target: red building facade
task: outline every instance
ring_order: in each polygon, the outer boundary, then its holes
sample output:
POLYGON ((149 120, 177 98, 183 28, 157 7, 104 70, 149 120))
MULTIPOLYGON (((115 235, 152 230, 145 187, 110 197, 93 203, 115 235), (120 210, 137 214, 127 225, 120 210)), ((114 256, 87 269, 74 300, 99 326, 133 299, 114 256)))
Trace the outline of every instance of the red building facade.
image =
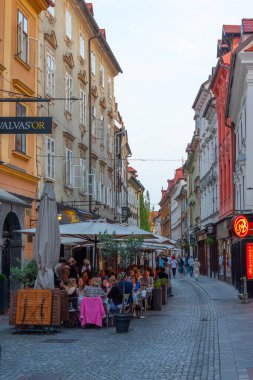
POLYGON ((219 60, 211 84, 211 88, 216 98, 216 105, 218 124, 218 148, 219 186, 219 199, 220 203, 219 222, 217 225, 217 234, 219 257, 219 277, 231 283, 231 236, 229 228, 229 222, 234 213, 234 190, 233 179, 234 157, 234 136, 233 132, 227 123, 225 117, 228 80, 229 82, 231 55, 238 45, 240 39, 241 29, 240 25, 224 25, 222 32, 222 40, 218 40, 218 56, 219 60))

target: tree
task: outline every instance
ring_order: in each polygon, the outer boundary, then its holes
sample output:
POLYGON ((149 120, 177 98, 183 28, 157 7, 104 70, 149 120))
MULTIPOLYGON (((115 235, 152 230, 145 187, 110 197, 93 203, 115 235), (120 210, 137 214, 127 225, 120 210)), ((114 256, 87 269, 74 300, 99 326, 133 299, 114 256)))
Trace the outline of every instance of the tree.
POLYGON ((146 231, 150 231, 149 215, 150 211, 150 196, 148 190, 145 197, 144 192, 142 195, 141 193, 140 202, 140 228, 146 231))

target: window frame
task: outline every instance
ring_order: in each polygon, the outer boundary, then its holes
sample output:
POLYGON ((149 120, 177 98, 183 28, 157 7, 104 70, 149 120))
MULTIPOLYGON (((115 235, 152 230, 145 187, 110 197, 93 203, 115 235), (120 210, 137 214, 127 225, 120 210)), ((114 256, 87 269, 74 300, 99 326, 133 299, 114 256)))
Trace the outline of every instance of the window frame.
POLYGON ((65 19, 66 25, 66 34, 67 38, 69 38, 70 41, 72 38, 72 17, 70 12, 69 9, 66 9, 65 19))
POLYGON ((71 99, 73 95, 73 80, 71 75, 67 72, 65 74, 65 110, 70 113, 72 114, 73 112, 73 103, 71 99))
POLYGON ((66 162, 66 176, 65 183, 66 187, 73 187, 73 163, 74 165, 73 156, 73 151, 71 149, 67 148, 65 148, 66 162), (69 177, 68 179, 67 176, 67 166, 69 162, 69 177), (69 179, 69 182, 68 180, 69 179))
POLYGON ((86 118, 86 95, 85 91, 81 88, 80 89, 80 124, 85 125, 87 124, 85 122, 86 118))
POLYGON ((92 49, 91 51, 91 72, 95 77, 96 73, 96 57, 94 52, 93 51, 92 49))
POLYGON ((46 137, 46 178, 52 179, 55 180, 55 140, 47 136, 46 137), (53 145, 53 149, 48 149, 49 145, 49 143, 51 148, 53 145), (48 162, 51 161, 50 163, 48 162))
MULTIPOLYGON (((15 137, 15 149, 16 151, 21 153, 26 154, 26 135, 24 134, 16 134, 15 137), (20 149, 18 146, 19 140, 20 142, 20 149)), ((18 101, 16 104, 16 116, 19 117, 25 117, 26 115, 26 107, 20 103, 18 101)))
POLYGON ((28 56, 29 32, 28 34, 28 19, 20 9, 18 7, 17 18, 17 56, 24 62, 28 64, 29 57, 28 56), (20 22, 20 14, 22 19, 20 22), (25 25, 25 20, 26 22, 26 28, 25 25), (18 25, 22 24, 21 25, 21 26, 18 25), (25 50, 24 48, 25 45, 25 50))
POLYGON ((80 56, 83 60, 85 57, 85 42, 84 33, 83 35, 82 31, 80 31, 79 38, 79 50, 80 56))
POLYGON ((47 95, 54 97, 55 97, 55 81, 56 65, 56 61, 52 54, 51 53, 47 51, 46 58, 46 69, 47 67, 46 76, 46 91, 47 95), (53 68, 48 66, 48 57, 52 64, 53 61, 53 68))

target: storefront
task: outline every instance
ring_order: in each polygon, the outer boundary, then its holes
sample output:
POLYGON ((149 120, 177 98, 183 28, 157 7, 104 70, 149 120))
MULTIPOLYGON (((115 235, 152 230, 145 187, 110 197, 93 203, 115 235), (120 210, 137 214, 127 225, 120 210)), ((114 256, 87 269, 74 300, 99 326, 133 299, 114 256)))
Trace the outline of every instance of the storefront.
POLYGON ((253 297, 253 214, 248 215, 239 215, 234 218, 231 223, 231 227, 233 235, 232 245, 231 249, 232 265, 232 283, 239 291, 241 294, 243 291, 243 283, 242 278, 245 277, 247 282, 247 289, 249 297, 253 297))
POLYGON ((227 282, 232 283, 232 256, 231 249, 232 239, 230 230, 230 226, 231 218, 227 218, 217 223, 217 227, 216 234, 218 245, 218 277, 219 279, 227 282))

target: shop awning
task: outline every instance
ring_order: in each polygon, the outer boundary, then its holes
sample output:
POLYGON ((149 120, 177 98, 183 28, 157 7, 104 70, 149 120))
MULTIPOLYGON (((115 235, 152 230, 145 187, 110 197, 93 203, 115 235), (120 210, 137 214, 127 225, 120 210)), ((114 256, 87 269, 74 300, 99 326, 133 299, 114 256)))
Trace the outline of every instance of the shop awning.
POLYGON ((20 206, 26 208, 31 208, 32 206, 16 196, 8 192, 3 189, 0 188, 0 200, 1 202, 15 205, 20 206))

